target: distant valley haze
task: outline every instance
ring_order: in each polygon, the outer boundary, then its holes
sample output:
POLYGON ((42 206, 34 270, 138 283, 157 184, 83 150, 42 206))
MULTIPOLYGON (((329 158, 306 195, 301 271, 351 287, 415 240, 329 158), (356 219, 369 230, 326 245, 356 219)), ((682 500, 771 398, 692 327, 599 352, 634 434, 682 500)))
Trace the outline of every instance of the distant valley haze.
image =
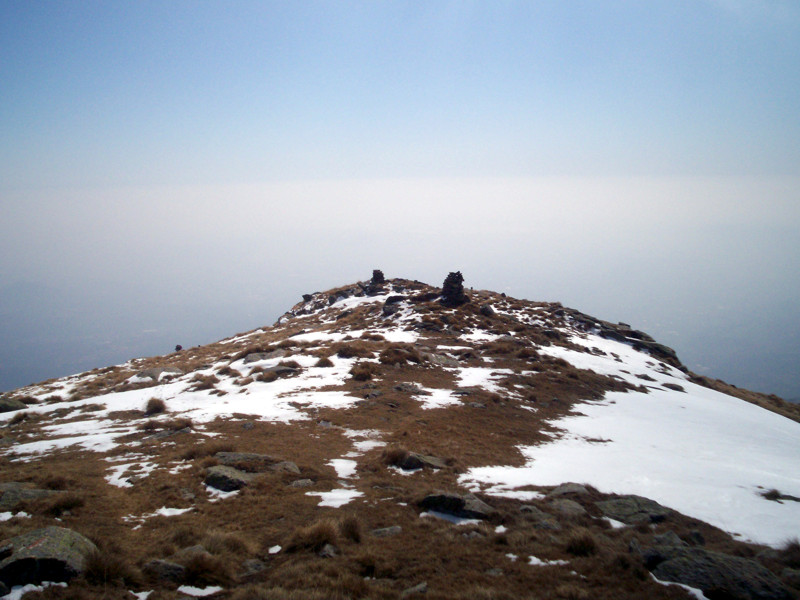
POLYGON ((691 371, 794 400, 800 398, 800 54, 800 6, 790 1, 733 0, 555 3, 264 2, 39 4, 12 0, 0 4, 0 357, 0 390, 200 344, 270 324, 308 293, 367 279, 374 270, 439 286, 449 271, 462 270, 466 286, 533 300, 557 301, 604 320, 626 322, 672 348, 691 371))

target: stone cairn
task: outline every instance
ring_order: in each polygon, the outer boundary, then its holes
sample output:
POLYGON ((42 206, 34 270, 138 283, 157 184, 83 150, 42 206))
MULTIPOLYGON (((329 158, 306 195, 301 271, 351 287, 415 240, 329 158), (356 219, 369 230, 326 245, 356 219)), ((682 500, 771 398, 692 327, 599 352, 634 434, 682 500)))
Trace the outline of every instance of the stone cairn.
POLYGON ((458 272, 450 272, 444 281, 442 288, 442 303, 448 306, 458 306, 469 301, 464 291, 463 282, 464 278, 460 271, 458 272))

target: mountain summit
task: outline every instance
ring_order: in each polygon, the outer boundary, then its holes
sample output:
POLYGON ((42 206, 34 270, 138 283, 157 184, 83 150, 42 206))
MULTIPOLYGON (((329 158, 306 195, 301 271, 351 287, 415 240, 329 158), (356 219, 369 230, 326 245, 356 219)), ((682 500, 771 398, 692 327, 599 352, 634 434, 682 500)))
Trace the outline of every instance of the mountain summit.
POLYGON ((800 449, 800 407, 689 373, 673 350, 624 323, 609 323, 555 303, 518 300, 496 292, 465 289, 462 273, 450 273, 440 288, 375 272, 370 280, 306 295, 273 325, 198 347, 29 386, 4 395, 0 494, 0 589, 0 593, 39 589, 49 598, 212 596, 240 600, 299 598, 688 598, 793 598, 800 587, 800 481, 796 467, 800 449))

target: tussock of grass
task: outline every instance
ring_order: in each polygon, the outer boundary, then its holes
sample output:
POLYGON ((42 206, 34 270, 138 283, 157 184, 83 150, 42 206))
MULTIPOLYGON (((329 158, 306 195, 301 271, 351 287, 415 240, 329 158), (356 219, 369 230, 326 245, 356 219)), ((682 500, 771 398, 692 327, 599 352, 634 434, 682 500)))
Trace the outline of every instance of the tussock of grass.
POLYGON ((352 342, 344 342, 332 345, 336 355, 340 358, 365 358, 372 357, 374 353, 371 346, 366 343, 358 341, 352 342))
POLYGON ((87 555, 83 577, 88 582, 95 585, 122 587, 134 587, 140 585, 142 581, 141 573, 124 558, 115 553, 97 550, 87 555))
POLYGON ((69 492, 60 494, 46 500, 43 504, 43 508, 42 512, 47 515, 54 517, 59 517, 68 511, 71 512, 85 505, 85 501, 83 497, 75 493, 69 492))
POLYGON ((214 375, 208 375, 196 374, 191 381, 195 384, 190 389, 193 391, 198 391, 214 389, 215 385, 219 383, 219 379, 214 375))
POLYGON ((418 352, 413 346, 406 344, 393 344, 383 350, 379 356, 379 360, 382 364, 391 365, 397 364, 402 365, 409 363, 421 363, 421 358, 418 352))
POLYGON ((381 454, 381 461, 386 465, 400 467, 405 462, 409 455, 409 452, 405 448, 393 446, 384 449, 381 454))
POLYGON ((373 363, 360 362, 354 365, 349 372, 352 377, 355 381, 366 381, 372 379, 373 376, 380 373, 380 369, 373 363))
POLYGON ((321 357, 315 364, 316 368, 317 367, 329 368, 334 366, 334 363, 327 357, 321 357))
POLYGON ((308 526, 296 529, 286 543, 285 546, 287 552, 296 552, 305 550, 318 551, 327 544, 335 545, 338 539, 337 523, 331 519, 320 520, 308 526))
POLYGON ((147 401, 144 412, 145 416, 150 416, 162 413, 166 411, 166 405, 164 401, 160 398, 152 397, 147 401))
POLYGON ((598 549, 597 543, 593 535, 589 530, 582 528, 578 528, 569 535, 566 541, 565 550, 574 556, 590 556, 596 553, 598 549))
POLYGON ((182 460, 193 460, 199 458, 203 458, 208 456, 212 456, 219 452, 235 452, 235 446, 232 442, 220 441, 210 441, 202 444, 197 444, 186 450, 181 455, 182 460))

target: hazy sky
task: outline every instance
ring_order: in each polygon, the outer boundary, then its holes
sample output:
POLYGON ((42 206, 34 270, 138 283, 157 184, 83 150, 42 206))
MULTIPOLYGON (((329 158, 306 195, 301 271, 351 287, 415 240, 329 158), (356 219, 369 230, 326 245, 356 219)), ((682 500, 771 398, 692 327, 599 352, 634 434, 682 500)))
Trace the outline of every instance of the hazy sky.
POLYGON ((800 6, 792 0, 437 2, 0 2, 0 389, 221 337, 271 323, 305 293, 370 277, 371 270, 440 284, 449 270, 463 270, 467 284, 536 300, 556 300, 599 317, 629 322, 672 346, 690 368, 748 387, 800 398, 800 234, 800 6))

